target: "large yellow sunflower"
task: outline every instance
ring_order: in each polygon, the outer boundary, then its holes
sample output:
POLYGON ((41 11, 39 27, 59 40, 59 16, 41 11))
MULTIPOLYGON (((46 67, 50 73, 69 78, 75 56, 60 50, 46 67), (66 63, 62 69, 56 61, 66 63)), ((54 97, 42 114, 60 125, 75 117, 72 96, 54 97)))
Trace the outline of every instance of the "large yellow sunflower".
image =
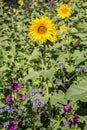
POLYGON ((62 4, 58 10, 58 15, 63 19, 67 17, 67 18, 71 16, 72 11, 66 4, 62 4))
POLYGON ((38 19, 40 18, 37 18, 31 22, 31 25, 29 27, 29 37, 30 35, 32 39, 37 42, 38 41, 42 41, 44 43, 48 40, 52 42, 55 42, 56 40, 57 32, 54 26, 54 25, 51 20, 47 17, 41 17, 43 18, 38 19))

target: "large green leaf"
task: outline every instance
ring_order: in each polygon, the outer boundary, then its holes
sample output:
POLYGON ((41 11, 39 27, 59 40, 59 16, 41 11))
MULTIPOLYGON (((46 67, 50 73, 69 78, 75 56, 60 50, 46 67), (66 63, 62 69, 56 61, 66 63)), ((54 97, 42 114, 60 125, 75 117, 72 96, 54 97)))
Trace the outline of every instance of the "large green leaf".
POLYGON ((57 94, 58 93, 53 93, 55 94, 51 96, 51 100, 52 104, 60 103, 61 104, 65 104, 66 105, 67 104, 67 100, 65 98, 65 94, 61 91, 57 94))
POLYGON ((69 100, 79 100, 85 102, 87 102, 87 80, 84 80, 82 81, 78 84, 77 85, 73 84, 68 90, 66 94, 66 98, 69 100))
POLYGON ((55 68, 52 68, 47 70, 42 70, 40 74, 42 76, 45 78, 49 78, 47 79, 52 80, 53 76, 54 78, 55 68))

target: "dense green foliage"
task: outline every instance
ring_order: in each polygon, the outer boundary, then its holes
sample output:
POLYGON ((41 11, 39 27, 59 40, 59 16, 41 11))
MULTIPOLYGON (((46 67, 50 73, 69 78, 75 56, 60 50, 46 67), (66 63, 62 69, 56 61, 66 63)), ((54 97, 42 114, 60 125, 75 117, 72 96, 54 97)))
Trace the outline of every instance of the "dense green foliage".
MULTIPOLYGON (((6 101, 7 95, 12 94, 12 100, 11 107, 13 107, 13 111, 9 114, 6 110, 5 112, 0 112, 0 130, 4 130, 4 123, 12 120, 16 122, 18 130, 87 130, 87 69, 87 4, 86 0, 50 0, 52 1, 46 0, 25 0, 23 6, 18 5, 18 1, 14 0, 8 0, 10 1, 5 0, 4 2, 0 0, 0 62, 0 110, 4 109, 5 105, 10 105, 6 101), (55 25, 58 34, 57 37, 57 41, 53 44, 48 41, 45 45, 40 42, 34 42, 31 37, 28 36, 29 28, 30 23, 33 19, 43 17, 41 16, 45 16, 52 20, 55 25), (62 20, 57 14, 57 8, 59 8, 61 4, 66 4, 70 7, 72 11, 72 15, 68 18, 62 20), (78 113, 79 119, 79 123, 70 125, 68 125, 67 120, 73 120, 73 115, 78 113), (19 86, 25 86, 19 90, 20 91, 15 92, 11 90, 11 85, 15 82, 21 85, 19 86), (36 98, 40 98, 40 103, 46 104, 41 106, 39 105, 34 105, 34 101, 36 98), (68 112, 64 112, 63 106, 70 105, 72 109, 68 112), (18 97, 19 93, 25 95, 25 100, 21 101, 18 97), (60 28, 61 25, 66 25, 67 29, 65 31, 61 31, 60 28), (30 98, 29 95, 33 90, 38 91, 38 92, 30 98), (18 115, 18 111, 19 109, 23 110, 22 115, 18 115), (60 123, 61 121, 66 122, 64 126, 61 126, 60 123), (23 123, 18 123, 20 118, 23 123), (18 14, 15 12, 18 11, 18 14)), ((16 130, 15 128, 11 130, 16 130)))

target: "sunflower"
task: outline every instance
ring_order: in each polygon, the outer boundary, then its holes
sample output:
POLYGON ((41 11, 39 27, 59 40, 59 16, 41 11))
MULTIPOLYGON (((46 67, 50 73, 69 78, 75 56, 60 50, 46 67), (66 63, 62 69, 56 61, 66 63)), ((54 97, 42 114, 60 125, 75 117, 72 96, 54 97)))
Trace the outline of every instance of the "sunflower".
POLYGON ((66 26, 65 25, 61 25, 60 27, 60 31, 65 31, 66 30, 66 26))
POLYGON ((17 15, 20 13, 15 9, 13 9, 13 12, 17 15))
POLYGON ((19 0, 18 3, 21 7, 22 6, 24 5, 24 2, 21 0, 19 0))
POLYGON ((58 10, 58 15, 63 19, 67 17, 67 18, 71 16, 72 11, 66 4, 62 4, 58 10))
POLYGON ((44 43, 48 40, 52 42, 55 42, 56 40, 57 32, 54 26, 54 25, 51 20, 47 17, 41 17, 43 18, 38 19, 40 18, 37 18, 31 22, 31 25, 29 27, 29 37, 30 35, 32 39, 37 42, 38 41, 40 41, 44 43))

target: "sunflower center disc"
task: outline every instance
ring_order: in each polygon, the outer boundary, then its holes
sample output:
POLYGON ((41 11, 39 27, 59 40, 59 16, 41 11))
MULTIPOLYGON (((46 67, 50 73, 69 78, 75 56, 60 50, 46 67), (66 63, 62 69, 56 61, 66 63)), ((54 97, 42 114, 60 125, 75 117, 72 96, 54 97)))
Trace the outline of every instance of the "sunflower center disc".
POLYGON ((61 11, 65 14, 66 14, 68 10, 68 8, 67 10, 66 8, 61 11))
POLYGON ((47 27, 41 26, 38 28, 38 32, 41 34, 42 34, 46 33, 47 29, 45 28, 47 27))

